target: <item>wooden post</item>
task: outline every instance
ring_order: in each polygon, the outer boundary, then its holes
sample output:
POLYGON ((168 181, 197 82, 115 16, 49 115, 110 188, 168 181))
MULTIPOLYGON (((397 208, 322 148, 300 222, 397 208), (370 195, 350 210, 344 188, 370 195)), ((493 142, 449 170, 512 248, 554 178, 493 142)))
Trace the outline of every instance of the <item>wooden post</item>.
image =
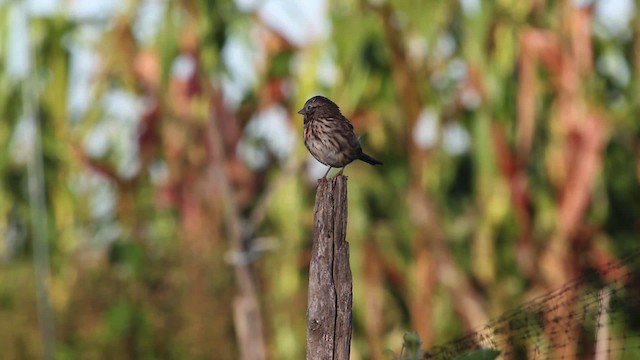
POLYGON ((316 195, 312 252, 309 274, 309 283, 307 317, 307 343, 306 360, 349 360, 350 346, 352 330, 352 277, 349 261, 349 245, 346 240, 347 210, 347 195, 346 176, 339 175, 330 180, 324 179, 319 182, 316 195))

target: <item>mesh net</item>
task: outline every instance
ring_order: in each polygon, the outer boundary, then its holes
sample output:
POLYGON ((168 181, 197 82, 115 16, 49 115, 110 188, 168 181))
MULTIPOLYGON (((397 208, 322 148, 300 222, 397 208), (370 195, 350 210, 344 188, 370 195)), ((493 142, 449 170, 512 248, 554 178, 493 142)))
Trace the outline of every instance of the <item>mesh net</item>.
POLYGON ((451 359, 474 350, 490 348, 501 350, 501 359, 640 359, 640 280, 638 272, 632 268, 640 255, 640 248, 616 262, 607 264, 602 270, 588 273, 557 290, 541 296, 514 309, 491 321, 479 330, 445 344, 433 348, 425 353, 424 359, 451 359))

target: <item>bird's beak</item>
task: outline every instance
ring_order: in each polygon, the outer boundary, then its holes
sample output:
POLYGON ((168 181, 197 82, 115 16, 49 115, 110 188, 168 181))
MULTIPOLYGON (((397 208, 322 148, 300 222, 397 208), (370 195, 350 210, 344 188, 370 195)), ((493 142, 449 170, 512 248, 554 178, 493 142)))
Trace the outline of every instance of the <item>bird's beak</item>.
POLYGON ((304 107, 297 112, 297 113, 303 115, 305 114, 304 107))

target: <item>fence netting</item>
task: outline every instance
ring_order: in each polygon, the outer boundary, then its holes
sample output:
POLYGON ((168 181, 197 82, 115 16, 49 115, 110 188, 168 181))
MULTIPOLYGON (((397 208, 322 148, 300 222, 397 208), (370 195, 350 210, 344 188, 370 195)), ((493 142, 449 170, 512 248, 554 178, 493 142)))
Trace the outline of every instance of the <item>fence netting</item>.
POLYGON ((514 309, 491 321, 477 331, 439 346, 434 347, 425 353, 424 359, 452 359, 474 350, 490 348, 501 351, 500 359, 590 359, 599 360, 622 359, 640 359, 640 275, 638 268, 640 248, 629 253, 618 261, 607 264, 602 270, 589 272, 559 289, 541 296, 514 309))

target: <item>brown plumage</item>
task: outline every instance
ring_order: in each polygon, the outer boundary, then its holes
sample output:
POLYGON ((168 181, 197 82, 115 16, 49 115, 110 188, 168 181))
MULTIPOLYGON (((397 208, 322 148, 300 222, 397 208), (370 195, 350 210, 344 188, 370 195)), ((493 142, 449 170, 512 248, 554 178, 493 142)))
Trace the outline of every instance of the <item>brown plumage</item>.
POLYGON ((382 165, 382 163, 363 152, 358 139, 353 131, 353 127, 349 120, 342 115, 338 106, 328 98, 321 96, 315 96, 306 101, 304 106, 298 113, 304 115, 304 144, 316 160, 330 167, 322 178, 326 177, 331 168, 342 168, 339 173, 343 173, 344 167, 353 161, 358 159, 373 165, 382 165))

